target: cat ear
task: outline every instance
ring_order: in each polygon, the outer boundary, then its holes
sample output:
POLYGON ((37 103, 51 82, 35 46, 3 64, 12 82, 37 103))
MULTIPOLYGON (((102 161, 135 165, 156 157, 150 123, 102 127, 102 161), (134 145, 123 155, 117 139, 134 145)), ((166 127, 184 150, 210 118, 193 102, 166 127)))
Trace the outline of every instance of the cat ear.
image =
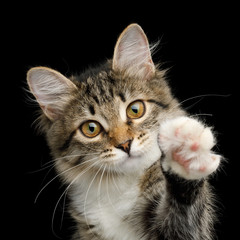
POLYGON ((76 89, 76 85, 64 76, 58 72, 52 69, 44 67, 34 67, 29 70, 27 74, 27 81, 30 89, 33 94, 36 98, 40 106, 47 117, 51 120, 55 120, 59 117, 62 112, 65 105, 68 100, 72 90, 76 89))
POLYGON ((113 64, 112 68, 116 71, 126 71, 131 74, 136 74, 141 77, 146 79, 150 79, 154 75, 155 71, 155 67, 151 57, 151 54, 147 37, 141 27, 137 24, 131 24, 123 31, 118 40, 115 47, 114 51, 113 64))

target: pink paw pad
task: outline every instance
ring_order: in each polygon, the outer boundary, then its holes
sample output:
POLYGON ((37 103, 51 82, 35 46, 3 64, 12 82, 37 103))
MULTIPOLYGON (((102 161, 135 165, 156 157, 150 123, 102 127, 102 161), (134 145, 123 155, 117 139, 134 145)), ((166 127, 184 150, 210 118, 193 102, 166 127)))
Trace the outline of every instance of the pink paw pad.
POLYGON ((199 169, 200 172, 204 173, 206 171, 207 167, 205 166, 201 166, 199 169))
POLYGON ((198 144, 200 143, 194 142, 190 147, 191 150, 195 152, 196 151, 198 150, 200 145, 198 144))
POLYGON ((174 151, 172 154, 173 159, 185 168, 188 168, 190 163, 191 159, 186 159, 182 156, 181 155, 178 151, 174 151))

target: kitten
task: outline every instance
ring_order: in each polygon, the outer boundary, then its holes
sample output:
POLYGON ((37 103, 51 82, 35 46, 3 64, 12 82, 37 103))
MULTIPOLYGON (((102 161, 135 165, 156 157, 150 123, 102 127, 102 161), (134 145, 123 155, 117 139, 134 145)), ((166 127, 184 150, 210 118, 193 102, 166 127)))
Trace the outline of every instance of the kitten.
POLYGON ((66 192, 70 200, 69 210, 76 223, 76 231, 71 239, 78 240, 154 240, 179 239, 209 240, 214 238, 214 224, 213 195, 207 179, 219 166, 221 157, 210 150, 216 143, 211 129, 199 121, 188 116, 174 97, 165 79, 165 71, 159 69, 153 63, 147 37, 139 25, 131 24, 121 34, 115 46, 113 59, 95 68, 91 68, 82 74, 68 78, 53 69, 42 67, 36 67, 29 70, 27 77, 29 87, 41 108, 40 126, 45 135, 53 157, 55 161, 56 168, 63 182, 67 184, 66 192))

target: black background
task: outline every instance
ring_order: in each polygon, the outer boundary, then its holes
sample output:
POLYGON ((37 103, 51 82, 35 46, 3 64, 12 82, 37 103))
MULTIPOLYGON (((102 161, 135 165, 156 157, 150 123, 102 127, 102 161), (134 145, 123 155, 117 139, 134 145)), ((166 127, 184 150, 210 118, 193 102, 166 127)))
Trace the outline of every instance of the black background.
POLYGON ((163 62, 163 67, 170 68, 168 77, 174 93, 180 101, 199 95, 213 95, 187 101, 183 104, 191 114, 205 114, 201 117, 210 125, 214 126, 217 136, 218 142, 216 150, 225 156, 225 160, 221 169, 211 181, 215 188, 219 209, 219 223, 217 227, 217 235, 219 239, 230 239, 238 233, 239 217, 239 178, 238 148, 239 120, 239 111, 237 91, 239 77, 236 73, 239 61, 238 43, 237 38, 239 27, 236 10, 238 6, 216 2, 216 4, 179 4, 168 2, 169 4, 145 2, 133 4, 118 2, 110 2, 106 5, 93 3, 85 4, 79 3, 74 5, 62 3, 57 5, 52 5, 42 2, 37 2, 31 5, 24 6, 15 4, 2 7, 1 22, 1 90, 2 107, 1 116, 4 135, 2 135, 2 187, 1 194, 4 201, 2 206, 3 229, 7 231, 7 239, 21 238, 26 239, 68 239, 71 224, 65 212, 63 223, 61 219, 64 203, 63 198, 59 203, 52 228, 52 218, 55 206, 64 189, 56 178, 43 190, 35 203, 35 198, 43 186, 55 176, 54 170, 43 169, 50 160, 49 151, 43 138, 37 135, 34 125, 36 107, 28 101, 28 95, 25 91, 26 85, 26 72, 30 67, 42 65, 53 68, 68 76, 86 69, 89 65, 93 65, 112 57, 114 45, 120 33, 128 24, 136 22, 140 24, 146 33, 151 43, 160 40, 158 51, 152 59, 156 62, 163 62))

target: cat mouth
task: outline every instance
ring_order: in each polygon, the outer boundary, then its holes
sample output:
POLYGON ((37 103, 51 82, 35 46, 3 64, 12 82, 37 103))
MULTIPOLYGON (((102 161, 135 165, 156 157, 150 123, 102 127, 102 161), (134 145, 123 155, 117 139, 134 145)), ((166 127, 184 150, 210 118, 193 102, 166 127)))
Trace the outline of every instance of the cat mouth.
POLYGON ((141 155, 134 155, 136 156, 129 154, 127 157, 126 161, 132 161, 137 160, 141 158, 141 155))
POLYGON ((125 160, 126 161, 137 160, 143 157, 145 155, 143 154, 130 152, 127 154, 126 153, 125 160))
POLYGON ((147 159, 144 155, 145 154, 135 154, 129 153, 131 154, 125 154, 127 155, 123 157, 119 159, 118 158, 117 164, 120 169, 128 170, 129 171, 133 170, 134 171, 139 168, 142 168, 140 167, 142 164, 143 166, 147 159))

